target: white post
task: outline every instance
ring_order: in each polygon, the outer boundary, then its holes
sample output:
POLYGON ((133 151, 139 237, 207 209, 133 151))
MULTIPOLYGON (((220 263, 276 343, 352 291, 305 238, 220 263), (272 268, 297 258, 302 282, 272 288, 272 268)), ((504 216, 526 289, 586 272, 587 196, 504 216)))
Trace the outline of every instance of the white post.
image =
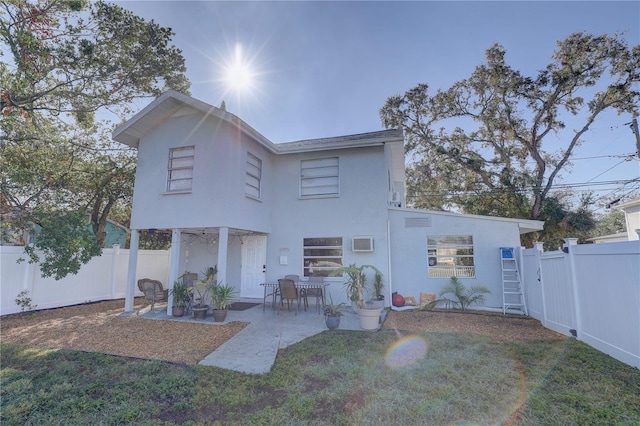
POLYGON ((540 284, 541 297, 542 301, 542 320, 541 322, 543 326, 547 327, 547 322, 546 311, 547 313, 546 304, 546 299, 544 279, 544 275, 542 265, 542 261, 541 256, 543 252, 543 242, 536 242, 535 245, 536 250, 535 253, 535 260, 537 272, 537 278, 540 284))
MULTIPOLYGON (((170 290, 173 289, 173 283, 178 279, 179 273, 179 263, 181 243, 180 239, 181 237, 181 233, 180 229, 172 229, 172 238, 170 252, 169 275, 169 280, 166 287, 170 290)), ((170 291, 169 294, 167 306, 167 315, 171 315, 173 297, 170 291)))
POLYGON ((120 252, 120 244, 114 244, 112 253, 111 272, 111 289, 110 296, 112 300, 116 298, 116 283, 117 269, 118 259, 120 252))
POLYGON ((578 238, 567 238, 565 241, 565 245, 567 249, 568 258, 569 262, 569 267, 570 281, 572 286, 574 303, 575 320, 576 332, 575 334, 578 339, 578 333, 582 332, 582 324, 580 304, 579 293, 577 286, 577 282, 575 270, 574 248, 577 244, 578 238))
POLYGON ((227 284, 227 267, 228 237, 229 229, 226 227, 222 227, 219 229, 218 248, 218 258, 217 263, 218 269, 217 280, 224 284, 227 284))
POLYGON ((125 297, 125 312, 133 312, 134 297, 136 281, 137 263, 139 240, 139 231, 135 229, 131 229, 130 246, 127 279, 127 285, 125 297))

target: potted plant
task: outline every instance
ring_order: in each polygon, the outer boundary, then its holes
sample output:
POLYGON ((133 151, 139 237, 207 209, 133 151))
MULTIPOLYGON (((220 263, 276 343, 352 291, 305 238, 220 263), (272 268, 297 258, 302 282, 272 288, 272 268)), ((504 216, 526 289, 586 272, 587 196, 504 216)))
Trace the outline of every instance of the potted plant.
POLYGON ((338 328, 340 323, 340 317, 343 315, 342 310, 344 303, 334 304, 332 299, 330 295, 330 302, 326 305, 324 307, 325 322, 328 329, 332 330, 338 328))
POLYGON ((235 299, 236 292, 234 288, 228 285, 218 284, 212 287, 212 301, 214 306, 213 315, 216 322, 224 321, 226 318, 229 306, 235 299))
POLYGON ((373 305, 384 308, 384 301, 385 297, 382 293, 384 286, 382 280, 382 273, 376 272, 374 279, 373 285, 374 293, 374 297, 372 300, 373 305))
POLYGON ((173 298, 172 311, 172 316, 177 317, 182 317, 184 314, 186 303, 189 298, 189 288, 184 282, 180 281, 175 281, 173 287, 170 292, 173 298))
POLYGON ((341 274, 347 274, 349 277, 345 283, 351 299, 355 298, 358 313, 360 321, 360 328, 367 330, 377 330, 379 323, 380 315, 382 311, 383 307, 375 307, 369 302, 365 303, 364 296, 366 281, 365 269, 371 269, 376 273, 382 275, 380 271, 375 266, 369 265, 363 265, 359 266, 353 264, 334 270, 329 276, 335 276, 341 274))
POLYGON ((212 291, 215 286, 214 278, 217 273, 217 264, 216 266, 205 269, 202 273, 205 277, 200 281, 195 282, 193 287, 195 292, 195 303, 192 307, 193 315, 194 319, 206 319, 206 314, 209 308, 208 302, 212 291))

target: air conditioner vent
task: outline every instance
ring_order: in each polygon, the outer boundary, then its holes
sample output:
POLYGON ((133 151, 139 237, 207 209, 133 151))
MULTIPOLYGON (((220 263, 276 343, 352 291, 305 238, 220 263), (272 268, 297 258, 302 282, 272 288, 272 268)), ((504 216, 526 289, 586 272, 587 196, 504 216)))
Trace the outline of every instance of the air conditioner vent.
POLYGON ((405 228, 414 228, 431 227, 431 217, 429 216, 426 216, 422 217, 417 217, 405 218, 405 228))
POLYGON ((352 251, 357 252, 370 252, 374 251, 374 241, 372 236, 355 236, 352 240, 352 251))

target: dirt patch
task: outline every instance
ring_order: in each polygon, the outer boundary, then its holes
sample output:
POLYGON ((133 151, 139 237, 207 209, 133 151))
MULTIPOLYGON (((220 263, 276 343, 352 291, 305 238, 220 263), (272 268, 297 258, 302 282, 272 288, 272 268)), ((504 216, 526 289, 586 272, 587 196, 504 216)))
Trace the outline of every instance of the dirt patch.
POLYGON ((390 311, 384 324, 383 328, 410 331, 429 331, 471 333, 489 336, 496 341, 507 342, 534 340, 565 339, 566 336, 546 328, 536 319, 520 315, 478 311, 458 311, 436 310, 429 311, 412 310, 408 311, 390 311))
MULTIPOLYGON (((248 323, 240 322, 232 322, 220 325, 154 320, 133 316, 119 316, 124 310, 124 300, 117 300, 39 311, 34 314, 23 314, 3 316, 0 321, 0 334, 2 342, 41 348, 80 350, 140 358, 163 360, 180 363, 195 364, 245 327, 248 323)), ((144 301, 136 299, 135 309, 142 308, 144 301)))

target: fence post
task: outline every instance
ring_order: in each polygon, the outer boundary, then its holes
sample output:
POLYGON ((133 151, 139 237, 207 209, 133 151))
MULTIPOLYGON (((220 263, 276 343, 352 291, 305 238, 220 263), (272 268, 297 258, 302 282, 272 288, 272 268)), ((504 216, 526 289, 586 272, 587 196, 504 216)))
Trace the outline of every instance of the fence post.
POLYGON ((544 250, 544 242, 534 242, 535 250, 535 258, 537 278, 539 282, 541 287, 542 309, 542 325, 547 327, 546 308, 546 298, 544 280, 544 276, 542 268, 541 254, 544 250))
POLYGON ((569 265, 569 276, 572 287, 574 303, 575 323, 577 329, 570 331, 578 339, 578 332, 582 332, 582 322, 580 305, 579 300, 579 294, 577 286, 576 274, 575 271, 574 248, 577 244, 578 238, 567 238, 565 241, 565 246, 568 257, 569 265))
POLYGON ((111 295, 110 297, 113 301, 116 297, 116 283, 118 258, 120 253, 120 244, 114 244, 112 253, 111 272, 111 295))

